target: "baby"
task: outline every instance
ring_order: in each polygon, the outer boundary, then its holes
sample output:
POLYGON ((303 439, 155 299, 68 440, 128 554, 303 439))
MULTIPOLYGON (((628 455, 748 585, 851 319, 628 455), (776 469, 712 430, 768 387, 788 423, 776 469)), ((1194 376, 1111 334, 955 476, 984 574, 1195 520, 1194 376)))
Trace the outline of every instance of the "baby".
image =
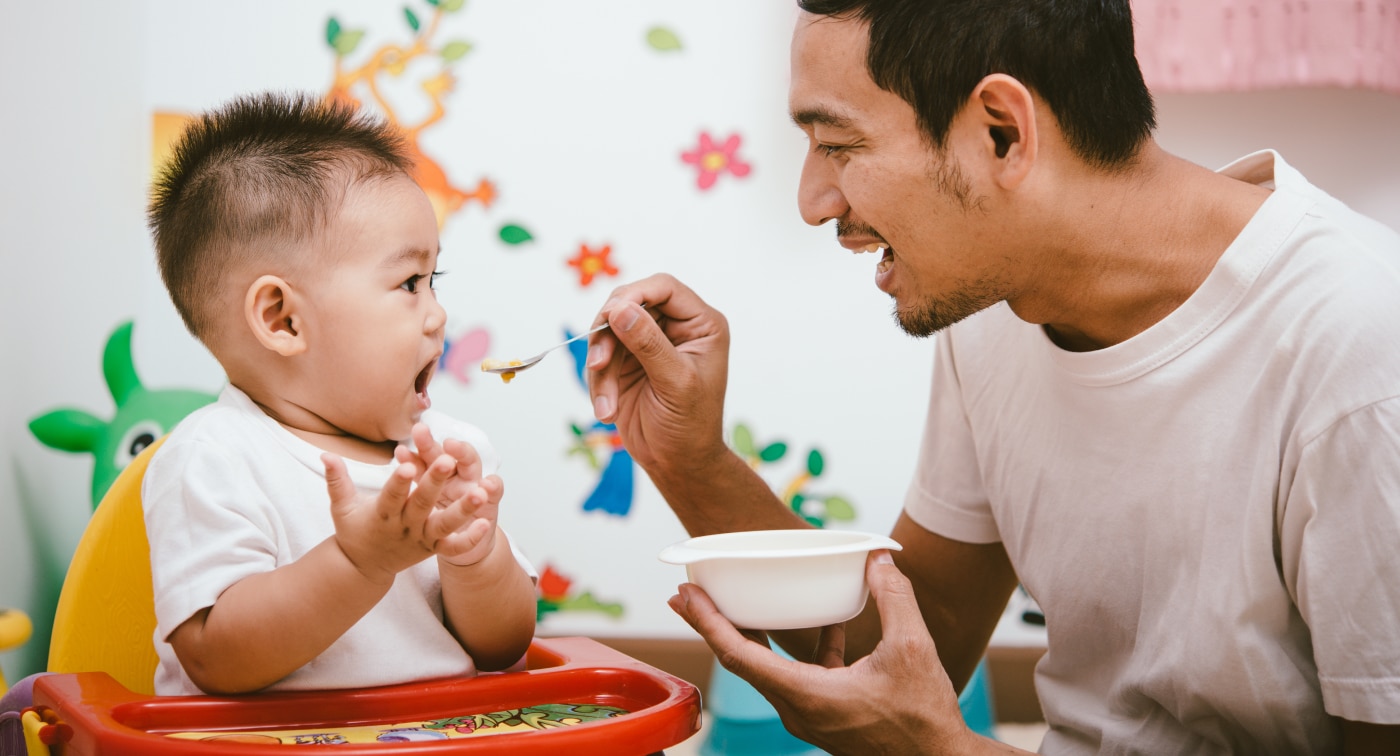
POLYGON ((217 358, 230 380, 217 401, 181 421, 151 460, 142 491, 153 573, 159 662, 154 689, 161 695, 361 687, 508 668, 521 660, 535 632, 535 573, 495 522, 503 490, 494 450, 480 430, 429 409, 428 387, 444 348, 445 313, 433 290, 439 251, 438 227, 431 203, 411 178, 406 148, 393 128, 349 107, 310 96, 268 94, 238 98, 192 122, 155 186, 149 216, 163 282, 187 327, 217 358))

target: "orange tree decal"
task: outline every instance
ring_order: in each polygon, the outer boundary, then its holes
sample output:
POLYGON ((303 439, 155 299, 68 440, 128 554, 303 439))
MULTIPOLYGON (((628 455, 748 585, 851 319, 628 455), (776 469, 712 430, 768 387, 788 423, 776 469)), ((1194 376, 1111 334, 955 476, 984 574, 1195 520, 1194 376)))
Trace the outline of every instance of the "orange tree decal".
POLYGON ((439 164, 421 151, 420 133, 441 120, 447 112, 442 100, 456 86, 452 67, 472 50, 471 43, 459 39, 440 42, 435 39, 444 15, 462 10, 465 0, 426 0, 431 12, 425 23, 411 8, 404 7, 404 18, 412 36, 407 45, 385 44, 375 49, 360 66, 349 66, 346 59, 357 49, 365 31, 344 28, 334 16, 328 20, 325 40, 335 54, 333 79, 326 99, 361 106, 360 92, 364 92, 391 122, 402 130, 415 163, 414 177, 431 201, 440 227, 469 201, 474 200, 489 208, 496 195, 495 185, 483 177, 474 190, 466 191, 453 184, 439 164), (434 74, 419 82, 419 90, 430 100, 431 112, 416 124, 402 124, 393 105, 384 94, 381 81, 383 76, 398 77, 404 74, 411 61, 436 57, 440 63, 434 74))

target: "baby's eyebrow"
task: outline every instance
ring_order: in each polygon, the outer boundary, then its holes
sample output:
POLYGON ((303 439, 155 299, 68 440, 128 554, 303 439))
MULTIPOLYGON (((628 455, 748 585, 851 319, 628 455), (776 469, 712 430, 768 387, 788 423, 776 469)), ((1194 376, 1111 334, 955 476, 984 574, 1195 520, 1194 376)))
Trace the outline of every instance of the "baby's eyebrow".
POLYGON ((431 258, 432 251, 422 248, 409 248, 404 249, 385 258, 381 264, 381 268, 395 268, 406 262, 420 262, 431 258))

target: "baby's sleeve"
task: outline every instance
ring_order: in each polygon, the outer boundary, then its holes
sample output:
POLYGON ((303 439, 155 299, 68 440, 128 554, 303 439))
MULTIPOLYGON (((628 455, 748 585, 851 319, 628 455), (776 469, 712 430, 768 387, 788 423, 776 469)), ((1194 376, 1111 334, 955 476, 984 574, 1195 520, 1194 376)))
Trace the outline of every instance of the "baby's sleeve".
POLYGON ((188 441, 171 438, 154 455, 143 479, 142 500, 150 553, 157 627, 156 642, 165 642, 176 628, 203 608, 212 606, 224 590, 246 577, 276 569, 278 548, 275 527, 267 515, 267 500, 242 461, 231 459, 225 451, 204 441, 188 441))

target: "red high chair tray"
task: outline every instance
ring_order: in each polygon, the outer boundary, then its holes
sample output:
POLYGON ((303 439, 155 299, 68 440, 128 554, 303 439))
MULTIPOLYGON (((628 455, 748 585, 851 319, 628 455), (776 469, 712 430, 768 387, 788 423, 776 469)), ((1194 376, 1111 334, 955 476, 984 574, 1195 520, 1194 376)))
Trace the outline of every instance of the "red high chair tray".
POLYGON ((237 697, 189 696, 155 697, 132 692, 104 673, 51 674, 35 679, 34 705, 46 708, 71 729, 72 739, 55 752, 70 756, 158 756, 169 755, 245 756, 270 753, 270 744, 203 739, 233 735, 278 736, 297 753, 372 754, 474 754, 507 753, 513 756, 608 756, 656 754, 698 732, 701 714, 700 695, 693 685, 586 638, 540 638, 529 647, 526 670, 344 691, 278 692, 237 697), (446 735, 453 722, 495 721, 473 716, 530 708, 527 718, 545 728, 485 735, 391 742, 334 742, 334 738, 310 738, 309 734, 380 731, 387 734, 446 735), (569 724, 549 712, 568 711, 559 705, 582 706, 581 723, 569 724), (613 712, 593 707, 613 707, 626 713, 594 719, 613 712))

